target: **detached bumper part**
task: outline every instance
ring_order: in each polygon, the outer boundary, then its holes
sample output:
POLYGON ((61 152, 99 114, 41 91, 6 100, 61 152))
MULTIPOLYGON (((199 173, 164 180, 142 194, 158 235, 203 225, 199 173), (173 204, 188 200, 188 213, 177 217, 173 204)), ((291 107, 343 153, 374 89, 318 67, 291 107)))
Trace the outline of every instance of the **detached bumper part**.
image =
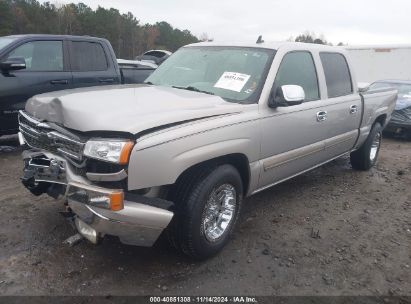
POLYGON ((81 229, 77 226, 79 233, 90 240, 89 233, 84 231, 91 228, 96 231, 98 239, 106 235, 118 236, 121 242, 125 244, 141 246, 152 246, 163 230, 167 227, 173 216, 172 212, 158 208, 137 203, 125 201, 124 207, 121 211, 115 212, 91 206, 69 199, 68 202, 71 209, 77 216, 79 221, 87 225, 85 229, 81 229))
POLYGON ((77 217, 74 219, 75 225, 80 234, 94 244, 97 244, 98 240, 98 235, 97 231, 82 221, 77 217))
MULTIPOLYGON (((32 181, 46 183, 51 185, 61 184, 65 185, 67 202, 69 206, 76 215, 75 222, 76 227, 80 234, 93 243, 97 243, 98 239, 106 235, 111 235, 119 237, 120 241, 125 244, 141 246, 152 246, 160 235, 170 222, 174 213, 163 208, 158 199, 153 199, 137 195, 124 195, 123 190, 113 189, 108 189, 92 185, 87 179, 74 173, 70 165, 60 157, 47 153, 40 153, 36 151, 25 151, 23 156, 25 160, 24 177, 32 181)), ((170 206, 170 202, 164 201, 164 206, 170 206)))

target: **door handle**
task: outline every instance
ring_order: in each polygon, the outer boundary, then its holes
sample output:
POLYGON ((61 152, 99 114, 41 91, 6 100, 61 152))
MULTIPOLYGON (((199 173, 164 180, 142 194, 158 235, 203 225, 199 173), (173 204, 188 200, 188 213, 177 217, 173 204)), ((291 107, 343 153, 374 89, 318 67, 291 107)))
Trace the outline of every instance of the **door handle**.
POLYGON ((320 122, 325 121, 327 118, 327 111, 319 111, 321 112, 317 112, 316 117, 317 117, 317 121, 320 122))
POLYGON ((102 78, 98 80, 100 81, 98 82, 103 83, 114 83, 115 79, 113 78, 102 78))
POLYGON ((53 84, 59 84, 63 85, 68 84, 68 80, 51 80, 50 83, 53 84))
POLYGON ((350 108, 350 114, 353 114, 357 113, 358 109, 359 108, 355 105, 351 105, 350 108))

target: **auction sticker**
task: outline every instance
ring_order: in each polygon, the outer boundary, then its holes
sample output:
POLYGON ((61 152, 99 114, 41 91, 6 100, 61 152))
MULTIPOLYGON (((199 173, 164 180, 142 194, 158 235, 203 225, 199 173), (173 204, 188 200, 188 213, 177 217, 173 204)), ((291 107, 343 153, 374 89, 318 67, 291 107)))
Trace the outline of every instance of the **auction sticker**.
POLYGON ((219 88, 240 92, 249 79, 250 75, 234 72, 224 72, 223 74, 214 86, 214 87, 219 88))

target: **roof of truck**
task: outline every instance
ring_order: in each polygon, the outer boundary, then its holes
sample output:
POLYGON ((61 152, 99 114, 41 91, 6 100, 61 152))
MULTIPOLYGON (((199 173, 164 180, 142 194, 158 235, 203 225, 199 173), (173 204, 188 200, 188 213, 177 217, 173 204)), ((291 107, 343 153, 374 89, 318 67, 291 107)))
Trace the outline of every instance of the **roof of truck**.
POLYGON ((377 83, 388 83, 405 84, 411 84, 411 80, 407 80, 391 79, 385 79, 383 80, 379 80, 374 82, 377 83))
POLYGON ((236 42, 203 42, 186 45, 188 47, 203 46, 227 46, 240 47, 263 48, 277 50, 282 47, 293 49, 306 49, 315 50, 313 49, 324 51, 342 51, 340 52, 346 51, 341 47, 309 43, 291 42, 285 41, 283 42, 268 42, 258 43, 236 42))
POLYGON ((411 49, 411 44, 381 44, 379 45, 350 45, 344 46, 345 49, 350 50, 381 50, 400 49, 411 49))
POLYGON ((34 38, 42 38, 61 39, 92 39, 101 40, 105 40, 107 39, 96 37, 90 36, 86 36, 66 35, 61 35, 43 34, 18 34, 20 35, 15 35, 5 36, 8 37, 17 39, 34 38))

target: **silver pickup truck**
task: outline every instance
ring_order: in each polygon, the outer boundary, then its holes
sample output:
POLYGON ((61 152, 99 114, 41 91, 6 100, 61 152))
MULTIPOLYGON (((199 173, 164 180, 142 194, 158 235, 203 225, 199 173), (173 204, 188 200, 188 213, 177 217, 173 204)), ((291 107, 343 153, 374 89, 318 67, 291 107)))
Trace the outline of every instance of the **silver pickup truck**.
POLYGON ((94 243, 106 235, 116 236, 125 244, 151 246, 164 230, 173 245, 189 256, 199 259, 207 258, 219 252, 227 242, 238 218, 244 198, 349 153, 352 167, 359 170, 369 170, 376 162, 381 142, 381 133, 394 109, 397 91, 388 89, 371 91, 359 90, 346 51, 336 47, 293 43, 229 44, 201 43, 183 47, 162 64, 142 85, 125 85, 77 89, 38 95, 30 99, 19 117, 21 142, 28 147, 23 153, 24 165, 23 184, 35 195, 46 193, 56 198, 62 197, 80 233, 94 243))

